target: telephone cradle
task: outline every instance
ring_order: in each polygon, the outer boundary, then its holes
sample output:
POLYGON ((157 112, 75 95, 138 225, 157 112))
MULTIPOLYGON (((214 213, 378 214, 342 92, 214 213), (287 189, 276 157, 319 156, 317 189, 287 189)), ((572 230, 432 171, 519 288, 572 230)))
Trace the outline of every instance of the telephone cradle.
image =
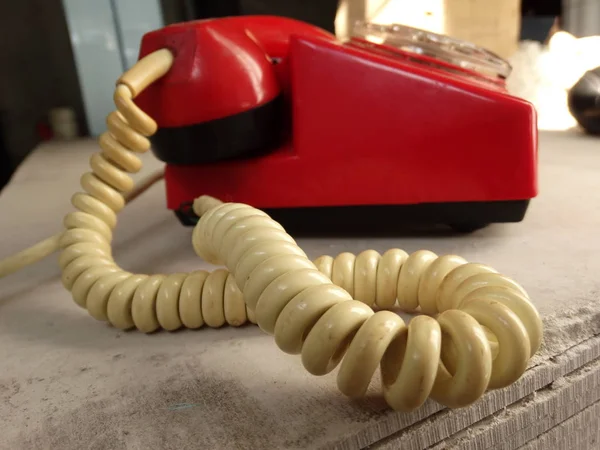
POLYGON ((358 24, 352 37, 344 43, 313 25, 279 17, 236 17, 171 25, 144 35, 139 58, 165 47, 177 54, 171 71, 135 98, 138 106, 157 122, 158 130, 151 138, 153 153, 166 164, 165 175, 167 205, 188 225, 196 223, 190 202, 203 193, 223 200, 250 204, 264 210, 290 230, 317 224, 319 230, 349 223, 371 227, 382 222, 397 225, 408 222, 449 225, 467 231, 496 222, 521 222, 530 201, 537 193, 537 138, 536 113, 532 104, 508 94, 505 81, 511 70, 509 63, 485 50, 468 43, 409 27, 358 24))

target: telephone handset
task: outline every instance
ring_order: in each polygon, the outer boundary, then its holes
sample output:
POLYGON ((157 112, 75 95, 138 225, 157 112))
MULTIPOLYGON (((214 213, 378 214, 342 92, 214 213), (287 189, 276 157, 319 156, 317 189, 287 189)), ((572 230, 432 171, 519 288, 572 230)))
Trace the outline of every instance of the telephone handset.
POLYGON ((203 20, 171 25, 145 35, 141 43, 140 58, 166 47, 174 54, 173 66, 165 76, 136 99, 137 104, 157 122, 159 129, 152 139, 154 152, 164 162, 176 164, 196 164, 241 157, 273 149, 282 142, 286 125, 285 96, 289 94, 289 76, 288 57, 290 36, 310 36, 333 40, 334 36, 314 26, 296 20, 277 17, 253 16, 203 20))
MULTIPOLYGON (((122 330, 135 328, 143 332, 257 323, 285 353, 301 355, 303 365, 312 375, 327 375, 339 366, 337 383, 341 393, 354 398, 365 394, 378 365, 381 371, 383 397, 392 408, 407 411, 420 407, 429 397, 448 407, 459 408, 477 401, 487 390, 505 387, 519 379, 541 344, 544 326, 524 287, 490 267, 452 255, 438 255, 425 249, 409 254, 400 249, 322 256, 312 262, 282 225, 261 208, 245 204, 244 195, 268 205, 330 204, 345 197, 348 204, 407 203, 403 193, 413 170, 421 177, 417 197, 433 191, 421 164, 427 161, 429 171, 443 177, 441 144, 463 153, 464 181, 471 195, 489 183, 470 172, 487 160, 471 148, 476 141, 463 136, 458 146, 448 123, 466 133, 474 123, 494 131, 493 120, 482 121, 476 114, 491 113, 515 135, 504 140, 518 146, 503 151, 508 160, 527 162, 531 143, 521 127, 531 126, 529 105, 506 94, 497 75, 476 75, 472 68, 448 67, 448 62, 417 57, 405 50, 360 39, 342 44, 326 33, 288 19, 260 17, 213 20, 176 25, 148 34, 143 40, 140 60, 118 80, 114 98, 117 110, 107 118, 108 130, 98 139, 102 151, 91 156, 91 171, 81 176, 82 191, 71 197, 75 210, 64 218, 64 232, 0 263, 0 277, 58 250, 63 285, 91 316, 122 330), (252 111, 272 101, 283 92, 293 113, 290 139, 277 151, 244 159, 198 164, 168 163, 165 176, 169 196, 193 196, 193 211, 199 218, 191 236, 195 252, 209 263, 225 266, 213 271, 149 275, 126 272, 113 260, 111 242, 118 215, 134 187, 129 174, 141 170, 141 161, 136 154, 151 149, 150 137, 163 127, 192 140, 196 127, 252 111), (431 118, 451 109, 446 100, 464 108, 441 124, 431 118), (420 313, 406 324, 393 308, 420 313), (415 140, 415 129, 429 132, 419 137, 415 140), (398 142, 416 146, 407 152, 398 142)), ((522 198, 530 194, 529 186, 501 179, 522 198)), ((451 170, 457 170, 457 154, 443 159, 451 170)), ((504 174, 503 162, 484 172, 504 174)), ((528 163, 512 167, 512 171, 528 173, 528 163)), ((198 141, 192 150, 201 155, 205 143, 198 141)), ((451 196, 458 193, 450 182, 444 189, 451 196)), ((460 179, 455 172, 451 181, 456 185, 460 179)), ((445 49, 450 56, 457 43, 445 49)))

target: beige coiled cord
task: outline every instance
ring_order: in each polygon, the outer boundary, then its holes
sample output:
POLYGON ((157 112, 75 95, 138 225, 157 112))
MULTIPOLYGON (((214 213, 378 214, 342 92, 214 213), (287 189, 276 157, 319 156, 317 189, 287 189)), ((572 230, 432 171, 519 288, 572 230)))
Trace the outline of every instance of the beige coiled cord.
POLYGON ((151 146, 147 138, 156 131, 156 123, 135 105, 133 99, 147 86, 164 75, 172 65, 173 55, 167 50, 159 50, 142 59, 119 79, 114 98, 117 110, 107 117, 108 131, 99 138, 102 151, 90 157, 92 171, 83 175, 80 183, 85 192, 73 195, 72 203, 77 210, 64 218, 65 232, 60 236, 62 280, 77 304, 87 309, 94 318, 105 321, 120 329, 136 328, 144 332, 166 329, 238 326, 250 321, 274 337, 279 348, 286 353, 300 354, 305 368, 313 375, 325 375, 341 364, 337 378, 340 391, 353 398, 364 394, 375 372, 380 365, 384 398, 396 410, 415 410, 429 397, 449 407, 462 407, 473 403, 488 390, 508 386, 520 377, 542 342, 542 322, 526 293, 516 282, 481 264, 468 263, 456 255, 441 256, 422 250, 410 255, 396 248, 381 255, 371 249, 358 255, 343 253, 334 258, 324 255, 312 263, 285 230, 263 212, 244 204, 224 203, 210 197, 200 197, 193 203, 200 220, 193 232, 194 251, 210 263, 224 264, 227 269, 170 274, 142 275, 123 271, 112 258, 111 242, 117 214, 124 206, 124 195, 134 187, 129 174, 141 169, 141 160, 134 154, 144 152, 151 146), (388 310, 395 307, 419 314, 407 324, 396 314, 388 310))

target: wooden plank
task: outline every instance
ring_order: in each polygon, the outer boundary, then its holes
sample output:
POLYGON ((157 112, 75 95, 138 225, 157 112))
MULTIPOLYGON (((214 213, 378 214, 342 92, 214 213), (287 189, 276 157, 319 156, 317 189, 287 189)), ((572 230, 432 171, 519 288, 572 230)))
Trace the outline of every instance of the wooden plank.
POLYGON ((445 0, 444 12, 445 16, 445 33, 452 36, 469 41, 493 51, 503 58, 509 58, 517 49, 519 40, 521 21, 521 0, 503 0, 499 1, 481 0, 445 0))

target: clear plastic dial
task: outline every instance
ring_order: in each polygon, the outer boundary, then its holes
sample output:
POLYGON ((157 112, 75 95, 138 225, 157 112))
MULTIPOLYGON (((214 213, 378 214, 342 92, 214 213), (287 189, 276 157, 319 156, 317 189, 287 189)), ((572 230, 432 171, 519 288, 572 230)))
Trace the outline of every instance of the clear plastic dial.
POLYGON ((436 59, 465 69, 474 71, 486 76, 498 77, 505 79, 511 74, 512 66, 505 60, 486 49, 466 41, 428 31, 397 24, 385 25, 360 21, 355 24, 352 37, 387 46, 436 59))

